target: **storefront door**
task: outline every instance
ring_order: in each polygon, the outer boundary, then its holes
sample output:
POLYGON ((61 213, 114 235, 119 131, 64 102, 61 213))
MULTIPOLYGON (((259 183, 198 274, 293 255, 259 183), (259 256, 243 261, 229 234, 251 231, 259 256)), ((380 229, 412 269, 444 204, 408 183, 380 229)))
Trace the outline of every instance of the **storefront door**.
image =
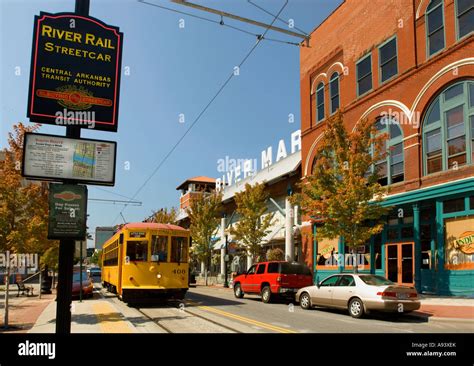
POLYGON ((386 277, 390 280, 396 283, 406 285, 414 285, 414 243, 396 243, 386 244, 386 277))

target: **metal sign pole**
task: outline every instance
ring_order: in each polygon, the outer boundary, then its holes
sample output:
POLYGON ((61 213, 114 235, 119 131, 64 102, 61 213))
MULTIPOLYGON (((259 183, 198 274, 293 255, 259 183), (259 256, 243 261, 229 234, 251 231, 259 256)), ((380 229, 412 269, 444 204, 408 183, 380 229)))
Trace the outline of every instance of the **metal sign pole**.
MULTIPOLYGON (((71 328, 71 312, 72 290, 72 285, 74 258, 75 241, 72 239, 61 239, 59 246, 58 282, 57 289, 57 301, 56 324, 56 334, 70 334, 71 328)), ((90 0, 76 0, 75 5, 75 13, 86 16, 89 15, 90 0)), ((66 137, 76 138, 80 138, 81 130, 79 126, 66 126, 66 137)))

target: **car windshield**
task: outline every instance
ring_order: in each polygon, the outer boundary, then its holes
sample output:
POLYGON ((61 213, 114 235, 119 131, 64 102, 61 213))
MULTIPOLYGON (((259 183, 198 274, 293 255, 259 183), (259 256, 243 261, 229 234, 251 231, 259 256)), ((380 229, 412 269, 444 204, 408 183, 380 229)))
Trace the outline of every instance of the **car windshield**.
MULTIPOLYGON (((73 281, 75 282, 79 282, 80 280, 80 272, 75 272, 73 275, 73 281)), ((87 273, 83 271, 82 274, 82 280, 85 281, 89 278, 88 277, 87 273)))
POLYGON ((368 285, 378 286, 387 285, 391 285, 395 284, 391 281, 381 276, 371 275, 362 275, 360 276, 359 276, 362 281, 368 285))
POLYGON ((283 262, 285 263, 280 263, 280 274, 290 274, 307 275, 311 275, 311 270, 310 272, 309 268, 304 265, 297 263, 289 263, 283 262))

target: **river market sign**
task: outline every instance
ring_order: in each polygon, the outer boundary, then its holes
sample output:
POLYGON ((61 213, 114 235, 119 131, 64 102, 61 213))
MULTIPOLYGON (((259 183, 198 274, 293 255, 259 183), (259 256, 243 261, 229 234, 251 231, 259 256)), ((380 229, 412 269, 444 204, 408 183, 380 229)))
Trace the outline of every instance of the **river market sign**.
POLYGON ((51 14, 43 12, 35 17, 30 78, 30 84, 27 116, 33 122, 61 125, 76 125, 80 127, 116 132, 117 128, 123 35, 117 27, 108 25, 95 18, 69 13, 51 14))
MULTIPOLYGON (((220 166, 229 166, 229 169, 224 169, 218 168, 218 170, 226 173, 216 179, 216 191, 224 191, 227 186, 231 186, 250 176, 254 176, 259 171, 257 159, 240 159, 234 164, 228 164, 227 159, 219 159, 218 164, 220 166)), ((297 152, 301 151, 301 130, 297 130, 290 134, 290 148, 288 149, 284 139, 280 139, 276 151, 270 146, 261 152, 261 161, 260 170, 268 168, 272 166, 274 161, 277 163, 281 160, 297 152), (275 160, 273 159, 275 154, 275 160)))

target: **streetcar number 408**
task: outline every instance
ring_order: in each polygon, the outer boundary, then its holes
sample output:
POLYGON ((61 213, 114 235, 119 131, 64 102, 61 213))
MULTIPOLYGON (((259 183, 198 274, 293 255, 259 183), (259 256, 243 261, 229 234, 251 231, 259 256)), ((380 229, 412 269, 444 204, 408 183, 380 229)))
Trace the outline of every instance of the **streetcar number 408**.
POLYGON ((184 274, 186 273, 186 270, 184 269, 175 269, 171 272, 173 272, 173 274, 179 274, 177 275, 184 274))

